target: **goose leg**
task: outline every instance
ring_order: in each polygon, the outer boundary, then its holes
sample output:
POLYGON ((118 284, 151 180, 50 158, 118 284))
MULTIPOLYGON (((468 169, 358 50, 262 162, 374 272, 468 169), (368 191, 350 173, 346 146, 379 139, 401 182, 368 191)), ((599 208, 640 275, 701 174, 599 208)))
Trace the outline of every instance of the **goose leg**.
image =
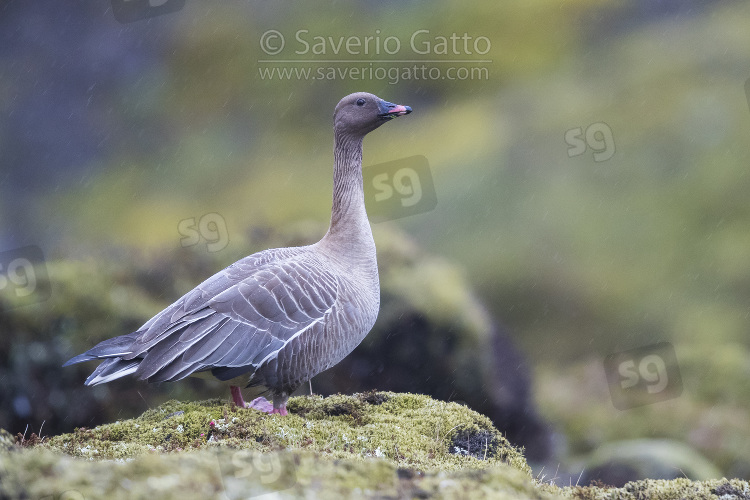
POLYGON ((285 391, 280 393, 274 394, 273 401, 273 409, 272 413, 277 413, 283 416, 287 415, 288 413, 286 406, 289 396, 285 391))
POLYGON ((239 386, 230 386, 230 389, 233 401, 235 405, 242 408, 246 408, 247 404, 244 400, 239 386))

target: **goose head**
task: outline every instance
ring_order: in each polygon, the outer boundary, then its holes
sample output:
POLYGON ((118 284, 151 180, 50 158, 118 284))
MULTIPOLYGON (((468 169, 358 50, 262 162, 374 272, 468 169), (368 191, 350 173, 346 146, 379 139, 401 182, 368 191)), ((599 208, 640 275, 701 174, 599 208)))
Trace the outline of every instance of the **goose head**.
POLYGON ((363 136, 388 121, 398 116, 408 114, 412 111, 411 107, 391 103, 369 93, 357 92, 344 97, 335 108, 334 117, 334 128, 337 133, 345 133, 357 136, 363 136))

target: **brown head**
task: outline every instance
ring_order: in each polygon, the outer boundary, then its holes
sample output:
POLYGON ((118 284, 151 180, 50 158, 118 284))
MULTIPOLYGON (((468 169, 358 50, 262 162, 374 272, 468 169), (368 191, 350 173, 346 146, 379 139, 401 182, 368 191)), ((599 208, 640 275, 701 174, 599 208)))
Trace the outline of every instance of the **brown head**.
POLYGON ((408 114, 412 111, 410 107, 390 103, 372 94, 364 92, 357 92, 344 97, 337 105, 334 112, 334 129, 337 134, 342 133, 357 136, 363 136, 388 121, 398 116, 408 114))

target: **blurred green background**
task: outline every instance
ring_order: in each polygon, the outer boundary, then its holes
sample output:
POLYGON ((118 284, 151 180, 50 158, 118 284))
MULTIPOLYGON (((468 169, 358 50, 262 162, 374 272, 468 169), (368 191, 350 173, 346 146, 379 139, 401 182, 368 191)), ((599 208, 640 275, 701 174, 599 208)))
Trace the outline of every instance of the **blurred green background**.
MULTIPOLYGON (((181 11, 127 24, 117 23, 106 3, 82 2, 0 3, 3 27, 0 70, 0 252, 30 244, 41 247, 50 262, 82 261, 92 274, 67 277, 93 296, 117 293, 114 284, 93 279, 98 270, 136 260, 162 274, 181 264, 158 258, 181 247, 180 221, 216 212, 226 225, 229 244, 208 256, 205 268, 186 277, 164 304, 254 246, 253 226, 282 227, 301 221, 327 222, 330 213, 333 107, 343 95, 362 90, 414 107, 414 113, 368 136, 365 143, 365 165, 421 154, 428 159, 438 200, 435 210, 396 221, 424 250, 457 264, 494 317, 505 324, 534 369, 534 398, 562 441, 556 458, 570 465, 609 441, 640 438, 670 438, 685 442, 709 458, 726 476, 750 475, 750 114, 744 83, 750 78, 750 6, 745 2, 560 1, 304 2, 285 4, 252 1, 188 2, 181 11), (455 67, 487 67, 487 79, 328 80, 262 79, 259 70, 285 64, 258 62, 270 59, 352 59, 346 54, 297 55, 294 34, 300 30, 324 37, 396 36, 402 43, 401 52, 357 59, 442 59, 427 66, 446 69, 449 60, 478 58, 464 54, 413 55, 407 41, 416 30, 429 30, 431 35, 487 37, 492 44, 482 63, 455 63, 455 67), (621 412, 611 402, 602 362, 608 354, 661 342, 673 343, 685 387, 679 398, 621 412), (612 137, 594 134, 583 153, 573 156, 568 130, 596 125, 612 137), (288 40, 282 54, 270 56, 261 50, 260 37, 273 28, 288 40), (611 158, 596 162, 595 154, 604 139, 611 158)), ((134 329, 156 311, 129 294, 112 307, 134 329)), ((48 302, 0 313, 42 315, 48 302)), ((303 67, 368 67, 368 63, 311 63, 303 67)), ((20 332, 2 331, 6 352, 20 332)), ((376 67, 404 67, 404 63, 376 62, 376 67)), ((52 278, 52 296, 65 288, 52 278)), ((209 253, 204 241, 191 250, 209 253)), ((67 310, 73 321, 85 311, 67 310)))

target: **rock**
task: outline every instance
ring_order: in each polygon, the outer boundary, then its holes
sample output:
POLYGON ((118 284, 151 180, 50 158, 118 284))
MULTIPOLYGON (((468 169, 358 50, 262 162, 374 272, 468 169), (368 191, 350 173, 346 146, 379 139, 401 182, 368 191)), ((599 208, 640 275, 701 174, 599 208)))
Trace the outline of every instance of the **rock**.
POLYGON ((664 439, 635 439, 604 444, 591 454, 586 461, 581 483, 586 484, 595 479, 605 484, 621 487, 631 481, 646 479, 674 479, 684 477, 694 480, 703 480, 721 477, 721 472, 703 456, 686 444, 676 441, 664 439))

